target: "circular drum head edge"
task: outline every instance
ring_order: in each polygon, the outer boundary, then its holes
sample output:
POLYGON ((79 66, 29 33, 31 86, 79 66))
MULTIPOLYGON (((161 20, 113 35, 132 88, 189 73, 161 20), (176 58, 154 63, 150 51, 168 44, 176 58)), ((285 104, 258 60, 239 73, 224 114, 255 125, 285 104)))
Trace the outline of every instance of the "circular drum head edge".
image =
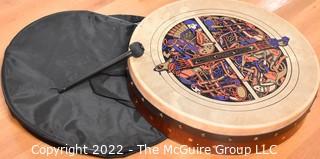
MULTIPOLYGON (((282 128, 292 123, 302 116, 310 107, 316 95, 319 85, 319 64, 313 49, 301 33, 290 24, 278 16, 249 4, 243 2, 233 1, 214 1, 202 0, 198 1, 188 0, 184 0, 170 4, 159 9, 152 13, 139 24, 132 36, 131 42, 139 41, 143 44, 146 50, 144 55, 139 58, 129 58, 128 63, 129 71, 132 79, 138 89, 147 100, 158 109, 169 116, 192 127, 213 133, 218 134, 241 136, 260 134, 271 132, 282 128), (287 37, 290 39, 287 45, 279 48, 286 57, 288 68, 287 77, 282 81, 284 82, 278 89, 266 96, 252 100, 236 102, 222 101, 205 97, 188 88, 175 76, 173 72, 167 71, 160 72, 154 71, 156 66, 167 61, 163 55, 163 41, 168 33, 176 26, 183 22, 189 29, 193 27, 197 29, 197 23, 207 37, 212 40, 209 30, 204 24, 203 17, 211 17, 228 17, 235 18, 253 25, 266 33, 271 39, 275 40, 287 37), (195 21, 195 25, 190 24, 190 19, 195 21)), ((222 51, 218 49, 218 52, 227 51, 221 47, 222 51)), ((242 79, 238 76, 239 80, 244 83, 242 79)))

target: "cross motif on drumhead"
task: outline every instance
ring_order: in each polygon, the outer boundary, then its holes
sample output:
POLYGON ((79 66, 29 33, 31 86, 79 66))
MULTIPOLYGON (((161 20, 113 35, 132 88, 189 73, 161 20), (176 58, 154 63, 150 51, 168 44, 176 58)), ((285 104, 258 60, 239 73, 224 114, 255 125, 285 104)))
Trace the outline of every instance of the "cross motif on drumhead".
POLYGON ((222 101, 243 102, 258 99, 268 95, 277 90, 284 81, 287 73, 287 58, 282 52, 280 48, 288 45, 289 38, 285 36, 278 38, 272 38, 259 28, 251 23, 235 18, 223 16, 203 16, 201 17, 195 17, 184 21, 171 28, 164 38, 162 46, 162 52, 165 62, 156 66, 154 70, 160 72, 165 71, 174 75, 181 83, 195 92, 206 97, 222 101))

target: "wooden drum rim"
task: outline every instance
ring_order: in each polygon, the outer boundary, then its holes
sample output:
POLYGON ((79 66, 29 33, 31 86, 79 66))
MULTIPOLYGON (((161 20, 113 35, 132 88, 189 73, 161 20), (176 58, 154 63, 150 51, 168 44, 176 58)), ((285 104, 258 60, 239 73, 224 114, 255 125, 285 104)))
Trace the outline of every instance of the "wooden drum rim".
MULTIPOLYGON (((193 147, 198 147, 205 146, 216 150, 216 146, 221 145, 235 147, 250 147, 255 150, 250 153, 261 151, 256 147, 261 147, 268 148, 274 145, 278 145, 285 141, 289 138, 299 129, 303 122, 304 117, 309 113, 310 109, 305 112, 299 119, 283 128, 268 133, 246 136, 232 136, 209 133, 204 130, 197 129, 189 126, 170 117, 160 111, 145 99, 137 89, 133 82, 131 78, 128 78, 128 86, 130 97, 134 103, 137 109, 146 120, 163 133, 168 137, 180 143, 193 147)), ((215 153, 215 150, 210 152, 215 153)))
POLYGON ((229 0, 223 2, 219 1, 199 0, 201 1, 189 0, 183 0, 165 6, 155 11, 145 18, 138 26, 132 36, 131 42, 139 41, 143 44, 146 50, 143 56, 138 58, 129 58, 128 63, 128 67, 130 75, 135 85, 144 98, 163 113, 180 122, 197 129, 204 130, 210 133, 234 136, 244 136, 268 133, 281 129, 293 123, 306 113, 312 104, 317 92, 320 80, 318 59, 311 46, 303 36, 294 27, 284 20, 276 15, 263 10, 247 3, 229 0), (155 63, 158 64, 161 59, 156 57, 160 54, 159 48, 165 33, 175 25, 183 20, 204 15, 214 15, 233 16, 240 19, 244 19, 257 26, 263 29, 266 33, 276 37, 283 35, 290 37, 290 42, 288 46, 284 48, 288 55, 290 61, 291 67, 290 79, 287 80, 287 84, 280 89, 276 95, 269 94, 269 98, 261 98, 254 101, 235 103, 227 103, 218 101, 208 100, 189 92, 173 80, 169 81, 171 75, 167 73, 159 73, 154 71, 155 63))

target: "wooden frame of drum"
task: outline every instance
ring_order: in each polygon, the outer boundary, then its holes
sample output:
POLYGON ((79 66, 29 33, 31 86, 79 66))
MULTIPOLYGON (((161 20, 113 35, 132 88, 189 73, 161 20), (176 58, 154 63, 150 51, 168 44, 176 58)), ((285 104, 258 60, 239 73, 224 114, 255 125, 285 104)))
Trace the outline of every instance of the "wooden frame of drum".
POLYGON ((242 146, 240 145, 254 146, 279 144, 294 133, 302 119, 312 104, 319 86, 319 65, 313 49, 301 34, 291 25, 276 15, 242 2, 232 1, 187 0, 170 4, 157 10, 145 18, 138 26, 133 34, 131 42, 139 41, 145 46, 145 54, 138 58, 129 58, 128 65, 131 78, 128 82, 132 98, 139 110, 147 120, 169 137, 181 143, 193 146, 214 146, 220 143, 227 145, 242 146))

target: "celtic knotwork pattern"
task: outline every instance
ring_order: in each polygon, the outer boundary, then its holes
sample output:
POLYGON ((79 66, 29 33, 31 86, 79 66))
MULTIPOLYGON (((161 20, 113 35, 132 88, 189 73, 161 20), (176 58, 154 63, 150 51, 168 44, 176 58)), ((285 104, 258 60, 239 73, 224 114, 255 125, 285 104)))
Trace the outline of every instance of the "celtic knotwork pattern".
POLYGON ((279 39, 273 38, 268 35, 263 31, 252 24, 242 20, 235 18, 220 16, 204 16, 197 19, 188 19, 174 26, 166 35, 163 41, 162 48, 162 52, 165 62, 156 66, 154 70, 159 72, 166 71, 173 74, 181 83, 195 92, 209 98, 224 101, 247 101, 266 96, 275 91, 284 82, 287 72, 287 66, 286 57, 279 48, 288 45, 289 38, 285 36, 279 39))

